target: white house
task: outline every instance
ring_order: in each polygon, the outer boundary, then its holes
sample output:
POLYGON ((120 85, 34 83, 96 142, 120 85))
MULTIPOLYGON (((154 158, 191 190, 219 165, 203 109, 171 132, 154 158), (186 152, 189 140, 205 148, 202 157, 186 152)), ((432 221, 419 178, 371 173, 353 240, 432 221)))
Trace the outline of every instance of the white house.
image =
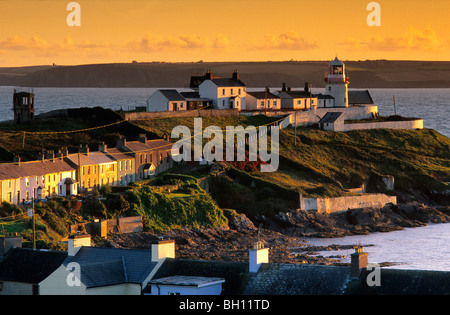
POLYGON ((156 91, 147 101, 147 111, 149 112, 168 111, 172 111, 187 110, 187 104, 185 99, 177 90, 173 89, 162 89, 156 91))
POLYGON ((344 116, 342 112, 327 112, 322 118, 319 122, 319 127, 324 130, 335 131, 344 131, 344 116))
POLYGON ((286 88, 285 84, 283 84, 283 87, 278 96, 280 97, 281 101, 281 108, 291 110, 301 110, 310 109, 314 106, 318 106, 318 98, 316 95, 312 94, 307 84, 303 90, 292 90, 292 88, 286 88))
POLYGON ((268 88, 264 91, 253 91, 251 92, 247 91, 246 96, 246 110, 277 110, 281 109, 281 99, 276 95, 270 92, 268 88))
POLYGON ((211 76, 205 76, 205 79, 198 85, 200 98, 203 98, 212 100, 213 108, 218 109, 240 109, 238 110, 246 109, 246 85, 239 79, 239 75, 237 71, 232 74, 232 78, 214 78, 211 76))
POLYGON ((318 103, 317 107, 319 108, 334 107, 334 97, 330 95, 318 94, 316 94, 316 95, 318 99, 318 103))

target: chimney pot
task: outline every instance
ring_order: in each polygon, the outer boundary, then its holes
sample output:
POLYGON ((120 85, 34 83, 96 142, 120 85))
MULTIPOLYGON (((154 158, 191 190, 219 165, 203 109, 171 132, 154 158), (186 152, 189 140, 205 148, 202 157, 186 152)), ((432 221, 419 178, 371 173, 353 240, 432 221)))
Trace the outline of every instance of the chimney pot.
POLYGON ((362 270, 362 269, 367 268, 368 264, 368 253, 364 252, 363 247, 361 246, 357 246, 356 248, 355 246, 355 251, 351 256, 351 276, 354 277, 359 277, 362 270))
POLYGON ((269 261, 269 248, 264 248, 263 243, 259 241, 254 244, 254 248, 249 250, 249 272, 253 273, 258 271, 261 265, 261 264, 270 262, 269 261))
POLYGON ((81 248, 83 246, 91 246, 91 235, 89 234, 80 234, 79 233, 69 236, 68 241, 68 255, 71 256, 75 256, 81 248))
POLYGON ((165 239, 160 239, 152 242, 151 248, 152 262, 157 262, 165 258, 175 258, 175 241, 170 239, 164 240, 165 239))

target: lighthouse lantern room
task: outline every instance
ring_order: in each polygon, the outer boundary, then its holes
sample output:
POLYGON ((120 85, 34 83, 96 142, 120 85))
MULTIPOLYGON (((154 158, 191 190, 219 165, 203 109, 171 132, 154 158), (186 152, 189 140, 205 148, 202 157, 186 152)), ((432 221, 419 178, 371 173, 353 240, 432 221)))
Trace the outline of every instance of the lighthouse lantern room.
POLYGON ((344 62, 343 64, 337 57, 329 63, 329 70, 325 75, 326 89, 325 94, 333 96, 335 100, 334 107, 348 107, 348 89, 349 79, 346 75, 344 62))

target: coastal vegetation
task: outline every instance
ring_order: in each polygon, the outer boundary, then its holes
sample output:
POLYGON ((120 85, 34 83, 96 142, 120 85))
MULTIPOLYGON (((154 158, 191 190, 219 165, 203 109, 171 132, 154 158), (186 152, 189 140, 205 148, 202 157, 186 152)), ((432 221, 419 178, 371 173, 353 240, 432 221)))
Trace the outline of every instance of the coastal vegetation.
MULTIPOLYGON (((70 225, 86 220, 114 218, 120 216, 142 216, 144 231, 156 233, 180 229, 213 229, 228 225, 240 215, 244 214, 256 224, 263 218, 280 220, 280 213, 293 213, 298 207, 300 194, 306 197, 331 197, 351 195, 353 189, 365 186, 366 192, 381 192, 397 196, 399 203, 414 201, 431 205, 449 205, 448 184, 450 180, 450 139, 432 129, 414 130, 375 130, 353 131, 344 133, 319 130, 316 126, 294 128, 290 127, 280 131, 280 165, 277 172, 265 173, 258 172, 258 164, 247 162, 228 164, 228 170, 220 176, 211 176, 208 194, 198 186, 197 179, 209 175, 209 167, 192 168, 183 176, 175 168, 150 180, 133 183, 126 187, 115 187, 107 186, 80 199, 54 198, 45 203, 35 203, 37 245, 42 248, 61 248, 60 240, 68 236, 70 225), (388 190, 380 184, 379 177, 390 175, 395 180, 394 190, 388 190), (176 186, 176 189, 162 189, 166 186, 176 186)), ((94 150, 99 141, 107 141, 112 147, 121 134, 134 140, 139 133, 162 137, 170 134, 173 126, 184 125, 193 130, 193 117, 158 119, 99 129, 90 129, 100 125, 93 120, 69 117, 58 120, 45 119, 35 125, 14 127, 9 131, 4 125, 0 125, 0 145, 5 149, 0 154, 10 157, 20 153, 31 159, 42 149, 42 142, 49 149, 57 149, 62 146, 68 146, 74 150, 82 143, 92 145, 94 150), (58 134, 34 135, 33 131, 58 131, 89 129, 79 134, 58 134), (7 138, 8 132, 15 132, 19 140, 22 131, 27 131, 25 147, 15 138, 7 138)), ((7 219, 0 221, 0 234, 8 232, 20 232, 24 238, 24 246, 31 247, 32 233, 31 219, 26 216, 26 210, 30 205, 11 205, 4 202, 0 208, 0 217, 7 219)), ((277 119, 261 115, 257 116, 221 117, 203 117, 203 128, 214 124, 225 130, 226 126, 258 126, 270 123, 277 119)), ((119 116, 113 113, 105 123, 117 121, 119 116)))

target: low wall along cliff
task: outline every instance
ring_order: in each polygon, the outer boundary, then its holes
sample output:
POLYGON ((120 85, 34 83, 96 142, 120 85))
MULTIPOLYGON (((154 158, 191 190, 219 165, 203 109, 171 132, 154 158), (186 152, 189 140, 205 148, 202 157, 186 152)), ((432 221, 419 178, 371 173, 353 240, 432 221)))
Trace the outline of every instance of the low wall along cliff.
POLYGON ((376 207, 380 208, 389 203, 397 204, 397 198, 394 196, 388 196, 384 194, 362 194, 364 195, 352 196, 348 196, 332 198, 304 198, 300 197, 300 210, 311 211, 316 211, 320 213, 329 213, 349 210, 350 209, 355 209, 367 207, 376 207))
POLYGON ((239 109, 201 109, 199 110, 170 111, 152 112, 133 112, 125 114, 125 120, 135 121, 136 120, 143 120, 159 118, 180 117, 231 117, 239 117, 239 109))

